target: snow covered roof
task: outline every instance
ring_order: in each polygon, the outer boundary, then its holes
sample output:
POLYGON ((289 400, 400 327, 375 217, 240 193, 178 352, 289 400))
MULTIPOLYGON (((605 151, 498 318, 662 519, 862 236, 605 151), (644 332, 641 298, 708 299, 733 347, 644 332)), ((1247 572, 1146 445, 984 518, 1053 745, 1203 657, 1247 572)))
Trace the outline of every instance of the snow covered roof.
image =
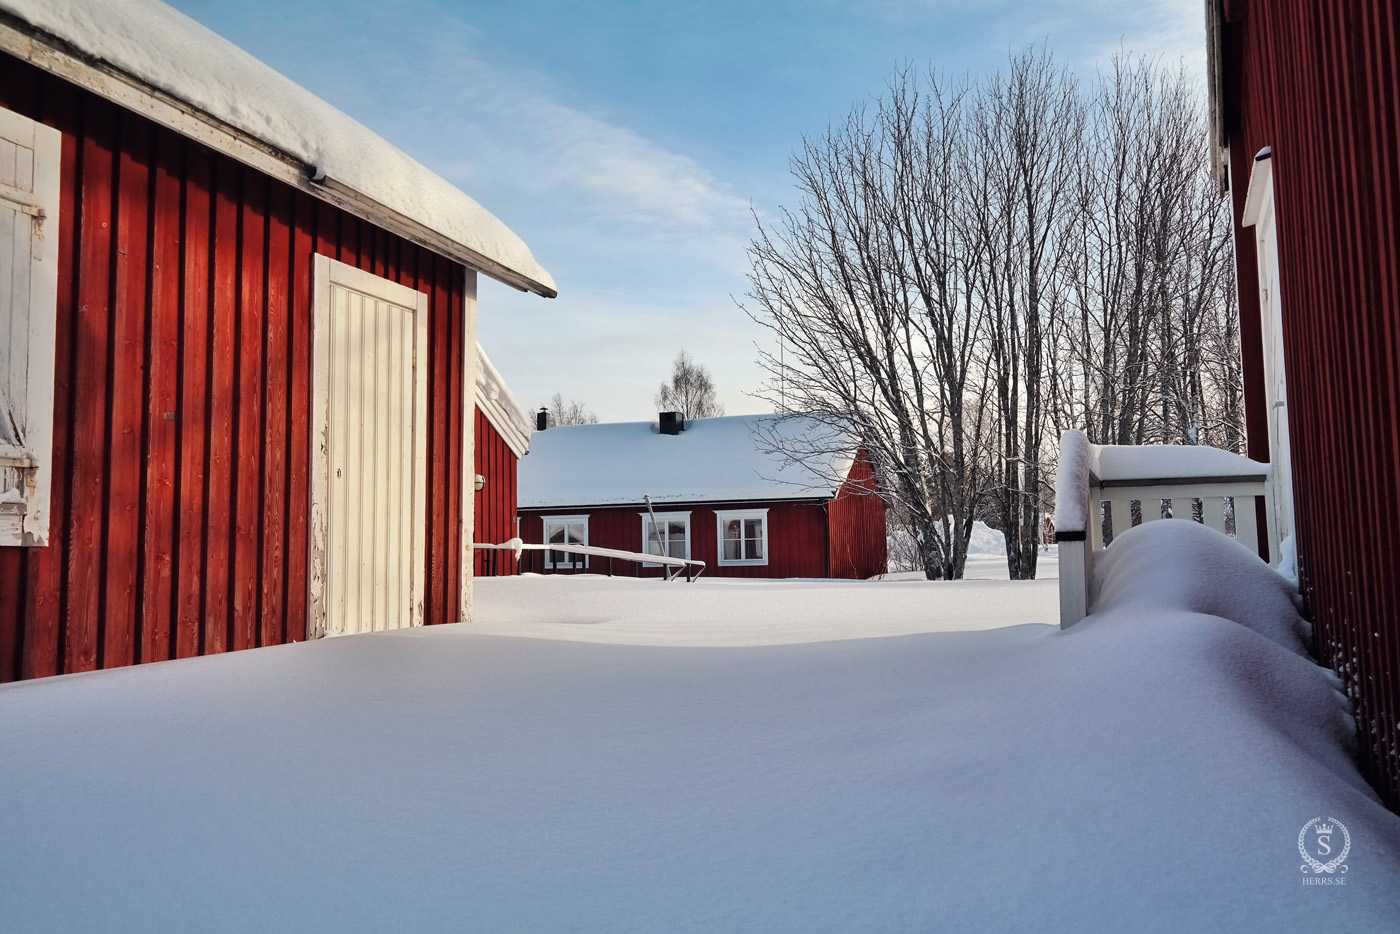
POLYGON ((477 405, 518 458, 528 453, 533 419, 512 393, 482 347, 478 342, 476 377, 477 405))
POLYGON ((268 157, 296 163, 296 180, 300 186, 375 221, 402 218, 400 234, 424 236, 460 261, 514 287, 553 298, 555 283, 516 234, 464 193, 362 125, 200 24, 157 0, 0 0, 0 9, 35 29, 42 49, 20 39, 12 29, 0 28, 0 47, 127 106, 138 105, 145 115, 264 169, 268 157), (190 132, 190 114, 160 98, 162 94, 212 120, 198 133, 190 132), (274 151, 269 155, 239 138, 239 133, 274 151))
POLYGON ((855 445, 835 438, 829 428, 811 419, 752 415, 687 420, 686 429, 676 436, 660 434, 655 421, 555 427, 532 436, 530 456, 520 461, 517 498, 520 508, 573 507, 638 504, 649 494, 654 503, 729 502, 833 498, 854 459, 855 445), (833 443, 821 446, 835 452, 821 457, 817 469, 786 461, 780 453, 766 453, 764 439, 775 435, 781 439, 797 439, 810 446, 811 438, 829 438, 833 443))

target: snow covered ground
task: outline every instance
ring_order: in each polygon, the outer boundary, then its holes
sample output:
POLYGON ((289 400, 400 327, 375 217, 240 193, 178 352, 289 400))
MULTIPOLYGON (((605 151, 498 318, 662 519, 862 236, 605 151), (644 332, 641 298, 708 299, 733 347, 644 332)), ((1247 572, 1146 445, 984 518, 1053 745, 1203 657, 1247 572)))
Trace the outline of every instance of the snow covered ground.
POLYGON ((1183 521, 1135 528, 1111 548, 1098 613, 1066 632, 1054 628, 1054 582, 685 582, 536 578, 479 581, 479 624, 359 636, 0 687, 0 904, 5 930, 648 931, 1383 931, 1400 918, 1400 818, 1381 809, 1345 751, 1351 723, 1333 679, 1301 654, 1300 627, 1282 580, 1228 539, 1203 544, 1183 521), (1297 835, 1316 816, 1345 824, 1351 839, 1343 885, 1305 885, 1297 835))

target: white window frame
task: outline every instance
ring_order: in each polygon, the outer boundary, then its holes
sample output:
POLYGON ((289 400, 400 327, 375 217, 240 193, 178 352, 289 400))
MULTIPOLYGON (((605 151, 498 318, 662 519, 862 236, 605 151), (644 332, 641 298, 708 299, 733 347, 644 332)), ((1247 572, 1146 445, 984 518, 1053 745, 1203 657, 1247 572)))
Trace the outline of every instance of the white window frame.
MULTIPOLYGON (((34 235, 29 251, 29 295, 22 309, 12 305, 0 327, 0 338, 10 342, 10 366, 24 368, 21 379, 13 379, 13 372, 0 373, 0 379, 25 387, 23 401, 13 413, 21 424, 19 444, 0 443, 0 491, 18 490, 23 502, 0 502, 0 546, 46 546, 49 542, 49 515, 54 421, 55 357, 58 274, 59 213, 62 142, 60 131, 0 107, 0 139, 33 151, 32 183, 28 189, 0 183, 0 203, 30 219, 34 235), (17 309, 20 321, 11 317, 17 309)), ((0 247, 14 253, 14 243, 3 242, 0 247)))
POLYGON ((770 534, 768 515, 769 508, 716 511, 716 557, 718 566, 765 566, 769 564, 770 552, 769 546, 770 534), (724 528, 726 523, 736 519, 741 521, 755 519, 763 519, 763 532, 762 545, 763 557, 759 559, 725 559, 724 554, 724 528))
MULTIPOLYGON (((542 544, 546 546, 544 566, 548 569, 572 569, 576 565, 572 562, 563 562, 556 565, 552 557, 553 550, 550 546, 550 523, 564 525, 581 523, 583 527, 582 543, 565 543, 587 546, 589 542, 589 514, 577 514, 575 515, 558 515, 542 516, 542 544)), ((581 567, 586 570, 589 565, 589 555, 582 555, 581 567)))
MULTIPOLYGON (((655 523, 664 525, 670 522, 683 522, 685 526, 684 540, 685 546, 683 558, 690 559, 692 551, 691 520, 691 511, 655 513, 655 523)), ((644 554, 650 554, 648 547, 649 542, 648 529, 652 521, 652 513, 642 510, 639 514, 642 520, 641 545, 639 551, 644 554)), ((652 562, 645 562, 643 566, 648 567, 660 567, 660 563, 652 562)), ((666 556, 670 556, 668 539, 666 556)))

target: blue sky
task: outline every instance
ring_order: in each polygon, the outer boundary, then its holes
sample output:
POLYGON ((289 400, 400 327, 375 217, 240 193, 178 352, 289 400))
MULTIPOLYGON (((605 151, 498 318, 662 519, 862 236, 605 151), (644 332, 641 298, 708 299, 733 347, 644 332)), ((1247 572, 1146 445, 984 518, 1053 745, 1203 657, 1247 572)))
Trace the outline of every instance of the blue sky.
POLYGON ((747 395, 760 385, 754 344, 766 336, 733 302, 744 293, 752 209, 764 216, 795 200, 786 163, 804 134, 818 133, 858 102, 875 98, 896 66, 905 61, 959 75, 997 69, 1012 51, 1043 41, 1086 81, 1118 46, 1183 62, 1198 76, 1204 69, 1202 0, 862 0, 725 0, 619 3, 538 0, 443 2, 423 0, 305 4, 274 0, 173 0, 173 5, 364 123, 467 192, 520 234, 559 283, 560 297, 549 302, 482 279, 478 336, 522 404, 535 408, 556 391, 585 402, 607 422, 651 418, 653 397, 680 346, 710 368, 730 414, 765 411, 763 404, 747 395))

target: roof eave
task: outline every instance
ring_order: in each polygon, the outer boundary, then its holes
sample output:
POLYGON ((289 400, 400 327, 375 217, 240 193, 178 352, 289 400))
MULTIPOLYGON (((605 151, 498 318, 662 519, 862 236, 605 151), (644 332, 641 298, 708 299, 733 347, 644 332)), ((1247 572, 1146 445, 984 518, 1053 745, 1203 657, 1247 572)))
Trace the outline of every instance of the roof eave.
POLYGON ((0 50, 226 155, 254 169, 516 289, 549 298, 557 297, 557 290, 438 233, 371 198, 330 178, 314 183, 318 168, 290 155, 106 61, 82 52, 67 42, 9 14, 0 12, 0 50))

